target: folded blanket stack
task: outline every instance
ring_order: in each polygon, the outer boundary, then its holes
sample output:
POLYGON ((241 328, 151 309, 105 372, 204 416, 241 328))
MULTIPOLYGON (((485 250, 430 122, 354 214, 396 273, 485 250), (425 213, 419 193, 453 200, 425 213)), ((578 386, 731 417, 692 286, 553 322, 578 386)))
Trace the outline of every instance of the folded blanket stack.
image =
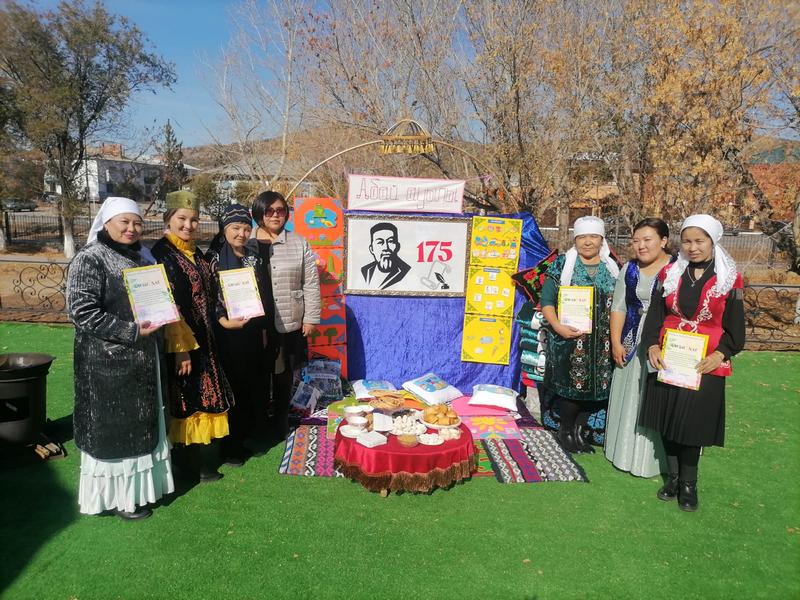
POLYGON ((528 301, 521 308, 515 318, 519 326, 520 333, 521 363, 521 382, 528 387, 535 387, 535 382, 543 380, 545 360, 546 336, 541 326, 546 323, 541 312, 537 311, 532 302, 528 301))

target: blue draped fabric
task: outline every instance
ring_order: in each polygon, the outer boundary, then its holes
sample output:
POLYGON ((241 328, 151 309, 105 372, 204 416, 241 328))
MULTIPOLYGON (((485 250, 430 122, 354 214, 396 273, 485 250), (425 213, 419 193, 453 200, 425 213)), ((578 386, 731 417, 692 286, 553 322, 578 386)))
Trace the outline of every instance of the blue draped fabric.
MULTIPOLYGON (((460 356, 465 302, 465 298, 441 298, 347 295, 346 300, 348 360, 348 376, 350 380, 365 378, 389 380, 398 387, 404 382, 431 371, 469 395, 474 384, 489 383, 518 389, 520 370, 519 330, 517 324, 513 323, 510 361, 509 366, 462 362, 460 356)), ((522 248, 519 265, 519 270, 533 266, 548 254, 549 250, 532 215, 521 213, 501 216, 523 219, 522 248)), ((521 294, 515 294, 515 313, 524 302, 521 294)))

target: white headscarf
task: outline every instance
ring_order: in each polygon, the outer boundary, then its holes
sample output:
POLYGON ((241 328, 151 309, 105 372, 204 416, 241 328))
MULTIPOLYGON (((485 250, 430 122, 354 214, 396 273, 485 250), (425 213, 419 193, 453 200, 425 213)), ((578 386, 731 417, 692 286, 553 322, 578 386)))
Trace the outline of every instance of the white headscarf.
MULTIPOLYGON (((736 280, 737 268, 735 262, 723 247, 718 243, 723 234, 723 226, 718 220, 708 214, 695 214, 685 219, 681 227, 681 232, 690 227, 697 227, 707 233, 714 243, 714 271, 717 278, 712 291, 715 296, 721 296, 727 294, 732 288, 736 280)), ((687 256, 681 250, 677 259, 668 272, 664 282, 663 295, 667 296, 676 290, 680 279, 690 262, 687 256)))
MULTIPOLYGON (((574 224, 573 239, 580 235, 587 235, 592 234, 601 236, 603 239, 601 248, 599 253, 601 260, 605 263, 607 268, 615 279, 619 273, 619 268, 614 260, 610 257, 610 250, 605 238, 605 224, 601 218, 593 216, 585 216, 577 219, 574 224)), ((560 280, 560 284, 564 286, 570 286, 576 262, 578 258, 578 249, 574 246, 567 251, 565 261, 560 280)))
POLYGON ((130 213, 135 214, 142 218, 143 216, 139 207, 133 200, 123 197, 108 197, 102 204, 91 226, 87 239, 87 244, 96 240, 98 234, 103 228, 104 224, 112 218, 120 214, 130 213))

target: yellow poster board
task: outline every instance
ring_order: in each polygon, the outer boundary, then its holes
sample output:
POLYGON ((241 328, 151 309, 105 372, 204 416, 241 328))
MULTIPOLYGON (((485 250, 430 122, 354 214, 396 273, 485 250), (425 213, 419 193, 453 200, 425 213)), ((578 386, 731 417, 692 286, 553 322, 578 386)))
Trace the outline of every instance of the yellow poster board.
POLYGON ((468 277, 465 312, 496 316, 513 316, 515 292, 514 283, 508 271, 492 267, 470 266, 468 277))
POLYGON ((471 362, 508 365, 510 360, 510 349, 512 333, 512 317, 496 317, 470 314, 466 313, 464 319, 461 360, 471 362))
POLYGON ((474 217, 472 226, 469 261, 471 265, 489 266, 516 272, 520 254, 522 220, 496 217, 474 217))

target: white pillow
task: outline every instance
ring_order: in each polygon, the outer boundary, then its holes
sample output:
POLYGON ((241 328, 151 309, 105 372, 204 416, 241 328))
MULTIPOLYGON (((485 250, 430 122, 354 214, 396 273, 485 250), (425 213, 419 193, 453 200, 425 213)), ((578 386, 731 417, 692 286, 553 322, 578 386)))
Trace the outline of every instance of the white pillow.
POLYGON ((382 380, 363 379, 352 382, 352 386, 357 399, 361 399, 373 397, 372 391, 392 391, 397 389, 390 381, 382 380))
POLYGON ((473 387, 473 394, 468 403, 470 405, 475 405, 495 407, 513 411, 517 411, 517 397, 518 393, 515 390, 491 384, 478 384, 473 387))
POLYGON ((442 404, 450 401, 463 395, 458 389, 449 384, 433 373, 427 373, 426 375, 406 382, 402 385, 404 389, 419 397, 428 404, 442 404))

